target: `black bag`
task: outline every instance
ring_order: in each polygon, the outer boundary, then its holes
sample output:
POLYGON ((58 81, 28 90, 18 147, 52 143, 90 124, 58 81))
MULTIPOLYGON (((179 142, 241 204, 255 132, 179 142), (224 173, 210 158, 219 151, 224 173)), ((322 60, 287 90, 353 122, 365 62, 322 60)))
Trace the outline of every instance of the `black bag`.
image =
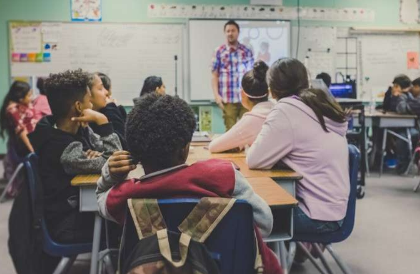
MULTIPOLYGON (((235 202, 235 199, 215 198, 203 198, 194 208, 183 222, 178 226, 179 232, 168 231, 156 200, 150 199, 128 199, 128 205, 137 233, 139 240, 131 251, 127 257, 123 252, 126 239, 126 232, 127 221, 124 230, 120 252, 120 263, 123 259, 123 265, 120 264, 120 273, 165 274, 219 274, 220 270, 216 262, 212 257, 206 246, 203 243, 218 224, 228 212, 235 202)), ((126 218, 130 218, 129 214, 126 218)))

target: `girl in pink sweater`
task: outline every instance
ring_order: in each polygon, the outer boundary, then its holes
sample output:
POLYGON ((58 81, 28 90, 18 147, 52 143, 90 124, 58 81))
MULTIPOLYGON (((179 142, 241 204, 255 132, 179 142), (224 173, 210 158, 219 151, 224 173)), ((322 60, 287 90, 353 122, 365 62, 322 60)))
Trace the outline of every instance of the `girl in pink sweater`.
POLYGON ((348 149, 346 137, 347 126, 346 115, 339 105, 322 90, 308 89, 308 81, 307 72, 303 64, 298 59, 284 58, 275 62, 269 70, 267 79, 272 95, 278 102, 268 116, 257 138, 247 154, 247 162, 250 168, 265 169, 270 169, 277 163, 281 161, 304 177, 296 184, 296 195, 300 205, 294 212, 294 229, 296 233, 321 233, 334 231, 339 229, 345 216, 350 189, 348 165, 348 149))
POLYGON ((210 152, 221 152, 237 148, 243 149, 247 145, 251 146, 260 131, 265 120, 274 105, 274 103, 268 100, 268 86, 265 79, 268 66, 263 61, 259 61, 254 64, 253 70, 247 72, 242 79, 242 105, 250 112, 245 113, 241 119, 229 130, 221 136, 215 139, 210 143, 209 148, 210 152))

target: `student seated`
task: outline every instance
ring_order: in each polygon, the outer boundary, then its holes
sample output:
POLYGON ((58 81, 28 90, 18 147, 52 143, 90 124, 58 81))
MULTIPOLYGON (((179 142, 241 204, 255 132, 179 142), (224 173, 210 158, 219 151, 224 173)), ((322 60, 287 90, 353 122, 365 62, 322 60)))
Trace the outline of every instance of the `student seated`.
POLYGON ((53 239, 61 243, 88 242, 92 240, 94 220, 94 213, 79 213, 79 188, 71 185, 71 181, 74 176, 81 174, 99 173, 102 167, 113 152, 121 149, 121 144, 106 116, 96 111, 92 110, 91 93, 88 87, 89 75, 80 69, 51 75, 45 81, 45 87, 52 112, 52 116, 46 116, 38 123, 34 132, 30 134, 30 139, 39 158, 39 172, 43 188, 44 200, 44 214, 47 226, 53 239), (87 123, 96 123, 98 127, 98 135, 94 133, 87 123))
POLYGON ((43 117, 47 115, 51 115, 51 111, 46 94, 45 88, 44 87, 44 83, 45 79, 41 77, 39 77, 36 85, 40 93, 33 101, 33 105, 35 112, 36 119, 39 120, 43 117))
MULTIPOLYGON (((258 195, 253 192, 252 188, 240 172, 235 169, 231 162, 218 159, 204 160, 191 165, 186 164, 192 138, 196 123, 193 112, 186 102, 177 97, 153 93, 139 99, 132 111, 128 115, 126 135, 129 152, 116 152, 102 170, 102 176, 98 182, 97 195, 100 213, 106 218, 123 224, 127 205, 127 199, 132 198, 215 197, 233 197, 246 200, 252 206, 256 225, 264 236, 269 236, 273 225, 273 218, 270 208, 258 195), (131 179, 125 179, 129 171, 135 169, 138 160, 143 167, 145 175, 139 178, 131 179)), ((277 260, 272 252, 260 240, 259 245, 265 264, 265 273, 281 273, 277 260)))
POLYGON ((382 107, 384 111, 388 111, 395 112, 397 111, 397 106, 399 98, 398 98, 400 94, 408 92, 411 88, 411 81, 406 75, 400 74, 395 77, 393 81, 393 86, 388 88, 387 93, 386 91, 382 107))
MULTIPOLYGON (((400 114, 411 114, 416 115, 420 117, 420 78, 413 81, 413 85, 408 89, 403 90, 394 92, 393 97, 396 98, 397 105, 396 108, 396 112, 400 114)), ((411 156, 408 144, 404 141, 399 138, 395 138, 395 153, 397 157, 397 174, 403 174, 407 169, 411 159, 411 156)), ((412 146, 415 147, 417 143, 419 135, 419 132, 417 128, 410 128, 410 133, 412 140, 412 146)), ((406 129, 395 129, 397 133, 404 137, 407 137, 407 133, 406 129)))
POLYGON ((133 99, 134 103, 136 103, 139 98, 150 93, 157 93, 163 95, 164 95, 166 91, 166 87, 163 82, 161 77, 155 76, 148 76, 144 81, 144 83, 140 93, 139 97, 133 99))
MULTIPOLYGON (((15 81, 11 86, 3 101, 0 116, 0 134, 3 139, 5 138, 5 132, 8 136, 7 147, 7 153, 3 162, 4 166, 4 179, 9 180, 20 162, 27 153, 33 152, 33 148, 29 140, 27 135, 34 130, 37 121, 32 103, 32 91, 28 83, 21 81, 15 81)), ((13 185, 9 189, 7 194, 11 197, 15 197, 19 191, 23 178, 14 181, 13 185)))
POLYGON ((397 113, 404 114, 412 114, 420 116, 420 78, 417 78, 417 79, 413 81, 411 86, 409 89, 405 89, 400 91, 399 90, 395 92, 393 96, 396 97, 397 102, 396 111, 397 113))
POLYGON ((266 117, 274 105, 274 103, 268 100, 268 87, 265 79, 268 66, 262 61, 257 61, 254 65, 253 70, 247 72, 242 79, 242 105, 251 112, 245 113, 241 119, 229 130, 221 136, 213 140, 209 145, 210 152, 220 152, 237 148, 241 149, 248 145, 249 147, 253 143, 261 129, 266 117))
POLYGON ((414 98, 420 98, 420 77, 412 81, 412 86, 411 90, 410 90, 414 98))
MULTIPOLYGON (((112 93, 112 86, 111 79, 106 74, 99 72, 97 74, 101 80, 104 88, 107 92, 107 97, 109 101, 114 102, 117 106, 117 101, 113 98, 112 93)), ((127 113, 123 105, 118 105, 118 108, 123 119, 125 124, 127 113)))
MULTIPOLYGON (((91 102, 93 106, 93 110, 97 111, 105 115, 109 121, 112 125, 116 134, 117 134, 124 149, 126 148, 125 133, 126 112, 121 110, 121 107, 118 107, 115 102, 111 97, 103 82, 99 76, 99 72, 91 75, 88 84, 91 94, 91 102)), ((98 125, 93 123, 89 125, 96 134, 98 130, 98 125)), ((108 85, 108 80, 110 85, 110 79, 105 80, 108 85)), ((106 75, 101 74, 104 79, 106 75)), ((108 88, 111 86, 107 86, 108 88)))
POLYGON ((339 105, 322 90, 308 89, 308 81, 307 72, 303 64, 296 59, 288 58, 282 58, 272 65, 267 74, 267 80, 272 96, 278 101, 267 117, 260 133, 248 152, 246 160, 250 168, 259 169, 270 169, 281 161, 304 177, 296 184, 296 194, 300 206, 293 211, 294 229, 295 233, 323 233, 338 230, 341 226, 346 213, 350 189, 348 159, 348 149, 346 137, 347 126, 346 115, 339 105))

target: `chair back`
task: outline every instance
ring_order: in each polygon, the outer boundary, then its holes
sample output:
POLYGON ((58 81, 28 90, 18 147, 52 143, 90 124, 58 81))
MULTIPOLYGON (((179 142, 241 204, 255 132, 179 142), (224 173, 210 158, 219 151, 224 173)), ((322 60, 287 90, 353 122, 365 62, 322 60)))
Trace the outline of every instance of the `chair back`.
POLYGON ((29 188, 31 199, 31 205, 34 218, 34 226, 41 229, 42 233, 43 250, 48 254, 54 256, 68 257, 84 253, 89 253, 92 249, 92 243, 74 244, 61 244, 54 241, 51 237, 49 233, 44 219, 43 210, 43 198, 42 185, 38 171, 38 158, 35 153, 31 153, 24 158, 24 165, 27 176, 27 183, 29 184, 29 188))
MULTIPOLYGON (((213 257, 219 265, 222 274, 249 274, 254 273, 254 267, 256 250, 256 246, 253 222, 252 208, 246 201, 238 200, 213 231, 209 237, 204 243, 213 257)), ((198 199, 160 199, 158 203, 167 227, 169 231, 179 232, 178 227, 200 200, 198 199)), ((120 253, 121 265, 123 265, 125 260, 129 255, 139 241, 134 223, 128 212, 126 220, 120 253)))

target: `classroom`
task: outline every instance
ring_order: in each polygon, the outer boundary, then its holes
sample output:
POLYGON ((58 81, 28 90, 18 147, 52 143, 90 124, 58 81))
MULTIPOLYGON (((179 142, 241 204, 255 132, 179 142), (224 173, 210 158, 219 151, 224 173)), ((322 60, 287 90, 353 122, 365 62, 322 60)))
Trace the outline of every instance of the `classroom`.
POLYGON ((371 274, 418 273, 420 219, 414 217, 420 209, 420 0, 159 0, 64 0, 0 0, 0 274, 114 273, 277 274, 371 274))

